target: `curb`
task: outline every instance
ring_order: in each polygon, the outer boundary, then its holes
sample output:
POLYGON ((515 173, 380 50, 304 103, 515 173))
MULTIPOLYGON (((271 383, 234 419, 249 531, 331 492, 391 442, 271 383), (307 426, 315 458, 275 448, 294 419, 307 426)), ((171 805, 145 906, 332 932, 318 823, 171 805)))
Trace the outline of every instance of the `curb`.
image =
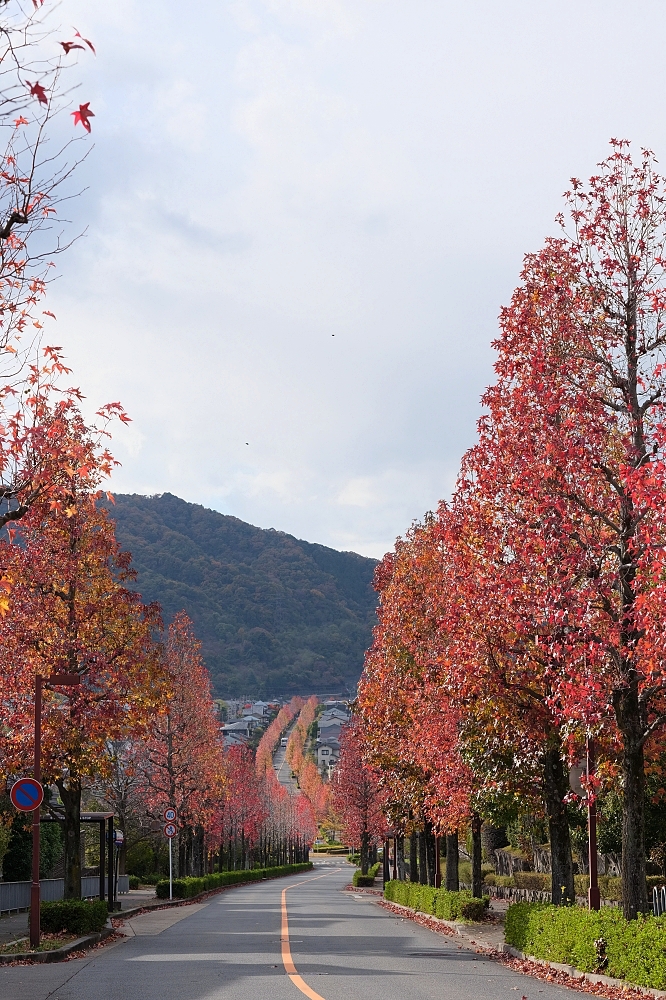
POLYGON ((582 979, 594 984, 599 984, 639 992, 645 995, 661 998, 666 998, 666 991, 642 986, 622 980, 595 973, 584 972, 572 966, 537 958, 519 951, 508 944, 504 944, 501 949, 502 953, 511 957, 533 963, 540 966, 562 972, 574 979, 582 979))
POLYGON ((33 953, 29 952, 6 955, 0 955, 0 964, 9 964, 17 962, 22 962, 30 964, 38 964, 53 963, 64 960, 73 952, 87 950, 113 934, 114 928, 105 927, 101 932, 97 932, 80 938, 60 948, 49 951, 33 953))

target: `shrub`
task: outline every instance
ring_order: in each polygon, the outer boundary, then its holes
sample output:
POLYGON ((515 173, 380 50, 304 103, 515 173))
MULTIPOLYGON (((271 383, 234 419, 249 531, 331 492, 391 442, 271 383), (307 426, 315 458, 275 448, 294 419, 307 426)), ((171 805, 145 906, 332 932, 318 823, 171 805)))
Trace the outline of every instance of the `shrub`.
POLYGON ((386 899, 417 911, 433 915, 441 919, 450 920, 466 919, 471 920, 482 919, 484 910, 489 904, 489 897, 485 897, 481 900, 475 900, 468 889, 458 892, 450 892, 444 889, 437 890, 432 887, 397 880, 386 883, 384 894, 386 899), (481 916, 463 914, 463 906, 467 903, 474 903, 475 907, 469 913, 481 916))
POLYGON ((658 989, 666 989, 666 953, 664 949, 664 938, 666 931, 666 917, 640 917, 634 921, 626 921, 619 909, 607 906, 598 911, 591 911, 578 907, 554 907, 548 904, 517 903, 508 908, 505 929, 506 942, 532 956, 550 961, 570 964, 583 971, 592 972, 597 971, 642 986, 658 989))
POLYGON ((460 906, 460 914, 463 919, 477 922, 483 920, 486 907, 483 900, 471 899, 462 902, 460 906))
POLYGON ((140 887, 141 881, 139 877, 135 875, 130 875, 128 878, 129 889, 137 889, 140 887))
POLYGON ((64 931, 79 935, 101 931, 105 924, 107 917, 107 905, 106 901, 66 900, 51 902, 42 902, 40 908, 40 926, 43 933, 59 933, 64 931))
POLYGON ((373 887, 375 879, 373 875, 369 874, 366 876, 362 876, 360 869, 357 869, 354 873, 352 879, 352 884, 356 887, 373 887))
MULTIPOLYGON (((302 863, 264 869, 254 869, 215 873, 202 877, 190 877, 173 879, 173 898, 180 899, 193 897, 203 892, 223 886, 278 877, 282 875, 293 874, 313 869, 312 862, 302 863)), ((169 899, 169 879, 161 879, 156 886, 156 894, 158 898, 169 899)))
POLYGON ((516 888, 528 890, 547 891, 551 890, 551 874, 532 872, 516 872, 513 877, 513 883, 516 888))
POLYGON ((514 878, 511 876, 503 876, 490 873, 484 877, 484 884, 491 886, 510 887, 515 887, 514 878))

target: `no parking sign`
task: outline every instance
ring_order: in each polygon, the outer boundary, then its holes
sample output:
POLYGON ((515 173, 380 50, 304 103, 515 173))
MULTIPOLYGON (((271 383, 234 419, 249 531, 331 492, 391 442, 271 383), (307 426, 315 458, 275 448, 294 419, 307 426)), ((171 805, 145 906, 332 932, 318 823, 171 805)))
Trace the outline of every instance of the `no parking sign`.
POLYGON ((10 791, 10 798, 13 805, 20 811, 31 811, 40 807, 44 797, 43 788, 39 782, 32 778, 22 778, 15 782, 10 791))

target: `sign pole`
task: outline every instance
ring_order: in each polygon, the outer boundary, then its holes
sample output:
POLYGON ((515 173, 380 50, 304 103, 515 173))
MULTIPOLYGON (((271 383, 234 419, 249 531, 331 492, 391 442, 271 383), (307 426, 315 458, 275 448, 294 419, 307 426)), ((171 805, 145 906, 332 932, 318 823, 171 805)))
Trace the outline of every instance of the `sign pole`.
POLYGON ((170 902, 173 898, 172 887, 173 880, 172 875, 172 838, 169 838, 169 881, 170 885, 169 896, 170 902))
MULTIPOLYGON (((595 788, 589 783, 587 793, 588 801, 588 836, 589 858, 589 872, 590 880, 588 894, 588 905, 590 910, 600 910, 600 892, 598 884, 597 859, 597 821, 595 788)), ((587 740, 587 770, 588 780, 595 774, 595 751, 593 738, 589 736, 587 740)))
MULTIPOLYGON (((30 919, 30 948, 37 948, 40 943, 40 881, 39 877, 40 859, 40 807, 33 809, 32 822, 32 873, 30 919)), ((33 777, 36 782, 41 782, 41 717, 42 685, 43 677, 39 674, 35 675, 34 736, 34 764, 33 777)))

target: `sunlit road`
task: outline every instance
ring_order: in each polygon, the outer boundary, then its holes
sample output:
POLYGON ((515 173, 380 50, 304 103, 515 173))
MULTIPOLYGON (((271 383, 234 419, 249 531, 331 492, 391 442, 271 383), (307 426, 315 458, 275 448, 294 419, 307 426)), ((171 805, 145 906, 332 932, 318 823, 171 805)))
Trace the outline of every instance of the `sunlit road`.
MULTIPOLYGON (((286 747, 279 746, 276 750, 273 756, 273 766, 276 771, 278 781, 292 794, 296 794, 298 790, 298 786, 296 781, 292 776, 291 768, 289 764, 286 760, 286 747)), ((288 737, 295 724, 294 722, 284 734, 283 732, 283 737, 288 737)))
POLYGON ((63 964, 0 968, 0 997, 4 1000, 298 1000, 304 995, 313 1000, 476 1000, 483 998, 514 1000, 573 1000, 571 991, 519 975, 473 952, 459 949, 454 940, 431 932, 380 908, 372 897, 343 892, 352 870, 322 863, 313 872, 227 891, 202 904, 160 911, 135 918, 130 926, 134 936, 91 955, 63 964), (285 888, 288 924, 286 936, 282 902, 285 888))

